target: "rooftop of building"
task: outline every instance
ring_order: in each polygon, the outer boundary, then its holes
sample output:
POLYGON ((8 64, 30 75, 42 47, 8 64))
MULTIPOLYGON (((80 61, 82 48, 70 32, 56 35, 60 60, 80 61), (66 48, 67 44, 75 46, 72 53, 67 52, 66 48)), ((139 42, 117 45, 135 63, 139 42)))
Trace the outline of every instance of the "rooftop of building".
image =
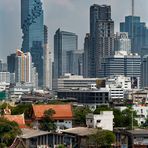
POLYGON ((4 115, 3 117, 10 121, 12 121, 16 122, 19 126, 21 128, 25 128, 26 127, 25 123, 24 114, 20 114, 22 115, 4 115))
POLYGON ((35 137, 49 134, 49 132, 45 131, 38 130, 23 128, 25 129, 21 129, 22 133, 22 135, 20 137, 24 139, 27 139, 35 137))
POLYGON ((82 136, 88 136, 97 132, 98 129, 94 128, 80 127, 74 127, 76 128, 65 129, 67 130, 62 130, 63 133, 75 135, 82 136))
POLYGON ((65 104, 67 105, 33 105, 33 108, 34 116, 36 119, 40 119, 44 116, 44 112, 47 110, 51 109, 55 111, 55 114, 53 115, 53 119, 57 120, 58 119, 71 119, 73 118, 72 107, 70 104, 65 104))

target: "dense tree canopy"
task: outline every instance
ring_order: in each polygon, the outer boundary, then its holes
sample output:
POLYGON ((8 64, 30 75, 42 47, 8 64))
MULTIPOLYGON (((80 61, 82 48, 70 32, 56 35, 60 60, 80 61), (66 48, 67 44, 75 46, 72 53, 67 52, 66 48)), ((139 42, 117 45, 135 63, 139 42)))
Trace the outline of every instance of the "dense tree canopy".
POLYGON ((23 114, 24 112, 25 118, 31 118, 32 114, 32 105, 30 104, 20 104, 18 105, 17 106, 12 108, 11 110, 11 114, 14 115, 23 114))
POLYGON ((86 115, 89 113, 91 113, 91 110, 87 107, 76 107, 73 109, 74 117, 74 125, 80 125, 78 126, 82 125, 80 126, 86 125, 86 115))
POLYGON ((0 117, 0 147, 9 146, 10 146, 17 135, 21 134, 21 130, 19 128, 18 124, 15 122, 11 122, 4 118, 0 117))
POLYGON ((97 129, 99 130, 95 133, 89 136, 89 145, 93 145, 97 148, 110 148, 111 147, 111 143, 112 145, 115 141, 115 136, 112 131, 105 130, 101 130, 97 129))
POLYGON ((54 119, 53 121, 52 117, 55 113, 55 111, 51 109, 48 110, 47 110, 44 112, 44 116, 42 120, 40 122, 40 129, 46 131, 52 131, 56 130, 56 125, 54 123, 54 119))

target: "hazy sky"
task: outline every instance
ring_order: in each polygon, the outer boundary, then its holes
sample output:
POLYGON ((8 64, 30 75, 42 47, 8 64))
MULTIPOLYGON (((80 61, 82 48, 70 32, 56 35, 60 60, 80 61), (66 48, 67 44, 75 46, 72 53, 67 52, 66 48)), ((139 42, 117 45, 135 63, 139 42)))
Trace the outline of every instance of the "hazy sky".
MULTIPOLYGON (((112 6, 112 18, 115 22, 115 31, 119 31, 119 22, 124 21, 124 17, 127 15, 131 14, 131 0, 41 0, 43 1, 44 17, 45 23, 48 27, 49 33, 49 42, 50 48, 54 49, 53 48, 53 36, 55 32, 59 27, 63 30, 67 31, 74 32, 79 36, 79 49, 83 48, 83 43, 85 34, 90 31, 89 30, 89 6, 95 3, 98 4, 107 4, 112 6)), ((22 34, 20 26, 20 20, 21 16, 20 11, 20 1, 22 0, 0 0, 0 59, 1 59, 5 60, 7 55, 14 52, 16 48, 20 48, 21 46, 22 38, 21 40, 22 34)), ((148 0, 135 0, 135 7, 136 11, 135 14, 141 16, 141 20, 147 22, 147 27, 148 25, 148 0)))

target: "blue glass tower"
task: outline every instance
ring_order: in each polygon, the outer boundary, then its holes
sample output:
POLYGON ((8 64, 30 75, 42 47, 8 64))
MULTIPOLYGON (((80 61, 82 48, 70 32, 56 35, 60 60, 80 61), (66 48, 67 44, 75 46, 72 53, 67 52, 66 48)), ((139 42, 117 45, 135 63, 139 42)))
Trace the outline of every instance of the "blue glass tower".
POLYGON ((78 46, 78 36, 74 33, 63 31, 62 31, 59 29, 58 29, 55 34, 54 37, 54 78, 58 78, 63 75, 65 74, 63 73, 67 73, 69 72, 68 67, 68 63, 69 65, 67 58, 68 56, 67 55, 68 51, 73 51, 77 50, 78 46))
POLYGON ((34 65, 37 69, 37 70, 39 77, 39 85, 42 86, 43 84, 43 57, 44 39, 44 32, 43 13, 41 0, 21 0, 21 26, 23 35, 22 50, 24 52, 30 52, 32 56, 32 60, 34 64, 34 65))
POLYGON ((137 53, 141 54, 141 49, 145 47, 146 45, 147 47, 148 37, 148 33, 147 35, 148 30, 146 26, 146 23, 145 22, 141 22, 140 19, 140 17, 138 16, 134 16, 132 20, 132 17, 133 16, 126 16, 125 18, 125 22, 121 22, 120 25, 120 32, 128 32, 129 37, 132 41, 132 51, 133 53, 137 53), (133 20, 133 38, 132 35, 132 22, 133 20))

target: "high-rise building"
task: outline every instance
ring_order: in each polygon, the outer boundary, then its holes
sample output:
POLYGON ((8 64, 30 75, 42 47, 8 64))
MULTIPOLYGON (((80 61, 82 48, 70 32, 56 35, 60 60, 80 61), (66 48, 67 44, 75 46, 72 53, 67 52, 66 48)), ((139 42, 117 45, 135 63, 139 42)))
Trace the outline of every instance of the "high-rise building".
POLYGON ((90 67, 91 63, 90 64, 91 60, 89 60, 90 58, 90 52, 89 54, 90 50, 90 35, 91 34, 87 33, 84 40, 84 47, 83 62, 83 76, 86 78, 90 76, 90 72, 89 74, 90 71, 87 69, 90 67))
POLYGON ((15 64, 16 54, 14 53, 12 54, 8 56, 7 55, 7 60, 8 72, 13 73, 15 73, 15 64))
POLYGON ((15 78, 16 82, 20 83, 24 82, 22 83, 31 83, 31 77, 32 61, 31 54, 29 52, 25 53, 24 54, 21 50, 17 50, 16 53, 16 63, 15 68, 16 66, 15 73, 15 78))
POLYGON ((48 46, 48 30, 47 26, 44 25, 44 51, 43 56, 44 54, 44 61, 43 59, 44 65, 43 63, 44 69, 43 75, 44 73, 43 80, 43 84, 44 88, 48 88, 52 89, 52 65, 51 56, 51 52, 48 46))
POLYGON ((63 31, 62 31, 59 29, 58 29, 55 34, 54 37, 54 78, 58 78, 63 75, 68 72, 67 65, 68 64, 67 61, 67 52, 69 51, 73 51, 78 49, 78 36, 74 33, 63 31))
POLYGON ((67 67, 68 73, 70 73, 76 75, 83 75, 83 52, 85 51, 81 50, 74 50, 72 51, 68 51, 67 54, 67 67))
POLYGON ((7 72, 7 63, 4 63, 1 59, 0 61, 0 72, 7 72))
POLYGON ((107 77, 115 75, 122 75, 126 77, 131 77, 135 78, 140 79, 141 73, 141 56, 137 54, 129 54, 125 51, 119 51, 117 52, 116 52, 114 56, 112 56, 104 58, 104 59, 101 65, 102 67, 101 71, 99 76, 102 77, 107 77))
POLYGON ((125 18, 125 22, 121 22, 120 25, 120 32, 128 32, 129 38, 131 39, 132 43, 132 51, 133 53, 137 53, 141 54, 141 48, 142 48, 148 45, 148 30, 146 26, 146 23, 145 22, 141 22, 140 17, 138 16, 126 16, 125 18))
POLYGON ((128 33, 124 32, 117 32, 115 36, 114 45, 115 52, 116 51, 127 51, 129 54, 131 51, 131 41, 128 37, 128 33))
POLYGON ((141 67, 141 87, 143 88, 148 87, 148 55, 145 55, 142 60, 141 67))
POLYGON ((21 0, 21 26, 23 34, 23 38, 22 49, 23 52, 30 52, 32 57, 32 62, 33 60, 34 65, 37 69, 38 74, 39 78, 39 85, 42 86, 43 84, 43 63, 44 39, 44 32, 43 17, 43 13, 41 0, 21 0))
POLYGON ((90 50, 90 54, 89 61, 90 59, 90 64, 88 68, 89 77, 97 77, 99 73, 101 62, 103 57, 109 56, 113 54, 114 44, 114 23, 111 18, 111 7, 106 5, 99 5, 95 4, 90 7, 90 50))

